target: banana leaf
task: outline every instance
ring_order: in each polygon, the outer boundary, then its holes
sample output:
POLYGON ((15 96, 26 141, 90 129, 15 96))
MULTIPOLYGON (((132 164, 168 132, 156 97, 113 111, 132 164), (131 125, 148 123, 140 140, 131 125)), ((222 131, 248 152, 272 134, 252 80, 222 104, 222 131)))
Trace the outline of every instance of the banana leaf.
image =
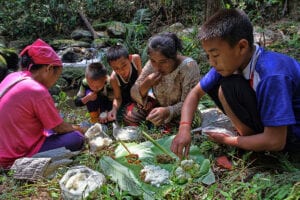
MULTIPOLYGON (((128 163, 125 157, 129 154, 122 145, 118 145, 115 151, 115 159, 105 156, 100 159, 99 163, 102 170, 105 175, 118 184, 121 189, 130 193, 131 195, 136 196, 143 197, 143 199, 160 199, 162 198, 171 191, 173 187, 185 187, 181 185, 178 185, 170 180, 170 184, 166 184, 156 187, 142 181, 140 177, 140 172, 145 165, 157 165, 169 171, 172 177, 172 173, 179 163, 178 158, 175 163, 167 164, 160 164, 156 162, 156 155, 164 153, 160 149, 151 142, 147 141, 139 144, 133 142, 129 143, 125 143, 126 147, 130 150, 131 153, 138 154, 142 164, 134 164, 128 163)), ((192 159, 198 163, 201 164, 205 158, 201 155, 198 147, 193 145, 192 144, 190 151, 190 155, 189 159, 192 159)), ((167 150, 170 154, 174 154, 170 150, 170 146, 174 136, 167 136, 156 141, 167 150)), ((213 173, 211 169, 201 180, 203 184, 209 185, 215 182, 215 178, 213 173)))

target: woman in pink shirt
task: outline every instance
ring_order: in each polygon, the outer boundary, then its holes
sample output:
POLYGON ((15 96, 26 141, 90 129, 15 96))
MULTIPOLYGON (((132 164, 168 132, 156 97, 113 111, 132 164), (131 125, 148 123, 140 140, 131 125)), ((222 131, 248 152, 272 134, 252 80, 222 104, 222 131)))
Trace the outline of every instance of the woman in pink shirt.
POLYGON ((48 91, 49 88, 55 84, 62 71, 62 62, 54 50, 46 43, 39 38, 33 44, 26 47, 20 54, 20 60, 22 71, 11 73, 1 82, 0 87, 0 167, 5 169, 10 167, 16 159, 23 157, 30 157, 39 152, 61 147, 65 147, 73 151, 80 150, 84 142, 84 137, 80 132, 75 130, 72 125, 63 121, 58 112, 55 106, 52 98, 48 91), (50 130, 55 133, 49 136, 45 130, 50 130))

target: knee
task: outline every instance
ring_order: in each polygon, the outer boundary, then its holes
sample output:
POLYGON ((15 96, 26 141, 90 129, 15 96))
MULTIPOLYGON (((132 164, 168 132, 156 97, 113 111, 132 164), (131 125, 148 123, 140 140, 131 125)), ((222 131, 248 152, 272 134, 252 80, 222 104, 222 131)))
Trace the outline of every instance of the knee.
POLYGON ((80 150, 83 146, 85 139, 83 135, 78 131, 75 131, 71 133, 72 135, 72 142, 70 143, 73 143, 68 146, 70 147, 66 147, 72 151, 76 151, 80 150))

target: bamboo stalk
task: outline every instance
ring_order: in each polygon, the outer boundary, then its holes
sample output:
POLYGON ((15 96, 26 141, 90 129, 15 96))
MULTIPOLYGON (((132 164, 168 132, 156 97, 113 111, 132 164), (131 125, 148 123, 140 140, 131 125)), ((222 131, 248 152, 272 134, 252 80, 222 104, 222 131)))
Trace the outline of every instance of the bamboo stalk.
POLYGON ((163 147, 150 136, 150 135, 143 131, 141 131, 144 136, 158 148, 163 152, 169 156, 173 158, 175 157, 163 147))
POLYGON ((118 140, 120 143, 125 149, 129 154, 132 154, 128 148, 124 143, 123 141, 119 140, 118 140))

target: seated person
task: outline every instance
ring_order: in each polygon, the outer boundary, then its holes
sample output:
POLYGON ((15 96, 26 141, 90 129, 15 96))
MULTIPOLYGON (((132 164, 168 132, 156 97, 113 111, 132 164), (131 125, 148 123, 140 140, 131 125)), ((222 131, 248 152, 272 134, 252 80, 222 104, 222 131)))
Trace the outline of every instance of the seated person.
POLYGON ((192 90, 184 102, 181 114, 181 124, 179 127, 179 131, 172 143, 171 150, 181 158, 188 155, 191 142, 190 128, 190 123, 199 101, 204 94, 208 93, 219 107, 231 120, 240 135, 234 136, 223 133, 207 132, 208 137, 214 141, 247 150, 258 151, 279 151, 283 150, 300 152, 300 64, 294 59, 283 54, 269 51, 254 44, 252 24, 247 16, 243 11, 236 9, 224 9, 219 11, 208 20, 200 29, 199 36, 203 47, 207 54, 212 68, 200 81, 192 90))
POLYGON ((75 106, 82 106, 86 105, 88 111, 90 115, 90 119, 91 123, 96 123, 98 122, 103 123, 107 123, 107 112, 111 110, 112 106, 112 90, 110 86, 109 79, 106 68, 99 62, 95 62, 97 63, 92 63, 88 65, 85 71, 85 78, 81 82, 79 90, 75 99, 75 106))
POLYGON ((82 148, 84 141, 84 137, 80 132, 75 130, 72 125, 63 121, 56 108, 53 100, 48 90, 57 80, 62 72, 62 62, 54 50, 46 43, 38 38, 33 44, 26 47, 20 54, 20 62, 22 71, 12 73, 6 76, 0 85, 0 142, 0 167, 6 169, 10 167, 16 159, 23 157, 30 157, 39 152, 45 151, 61 147, 64 147, 72 151, 76 151, 82 148), (45 130, 50 130, 55 133, 48 137, 45 130))
POLYGON ((126 106, 133 102, 133 101, 130 95, 130 90, 132 86, 135 82, 140 74, 142 70, 141 57, 137 54, 129 54, 127 49, 121 45, 116 45, 109 48, 106 55, 107 61, 113 70, 110 78, 110 82, 113 89, 114 97, 112 109, 108 115, 108 120, 113 121, 122 118, 123 113, 126 106))
POLYGON ((161 126, 170 125, 170 122, 175 124, 179 122, 181 108, 188 93, 197 83, 200 77, 200 72, 196 61, 179 53, 182 48, 181 40, 173 33, 163 33, 149 38, 147 49, 149 60, 144 67, 141 74, 131 89, 131 96, 138 104, 127 109, 127 113, 125 119, 128 124, 133 125, 137 125, 145 119, 151 122, 156 126, 161 126), (152 91, 152 97, 148 96, 149 91, 152 91))

